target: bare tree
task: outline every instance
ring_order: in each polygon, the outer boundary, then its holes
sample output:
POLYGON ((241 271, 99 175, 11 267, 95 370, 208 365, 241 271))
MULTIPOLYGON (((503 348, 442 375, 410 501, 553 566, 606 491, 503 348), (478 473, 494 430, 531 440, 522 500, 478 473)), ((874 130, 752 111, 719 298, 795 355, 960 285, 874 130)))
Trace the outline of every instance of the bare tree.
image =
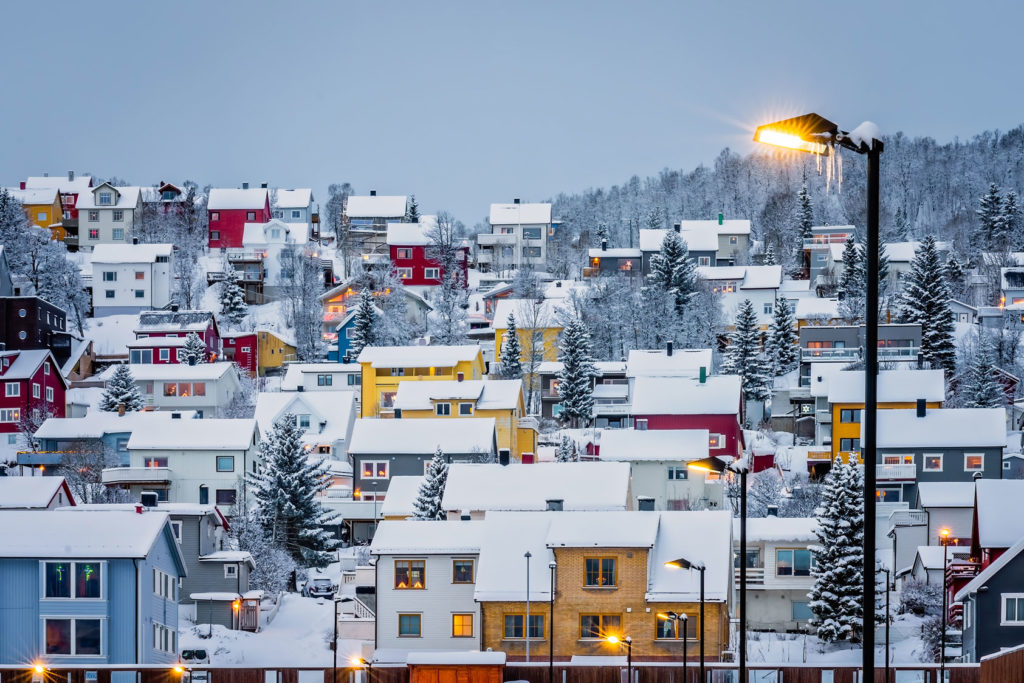
POLYGON ((128 502, 131 497, 127 490, 105 486, 102 482, 102 473, 103 469, 121 466, 120 458, 112 449, 101 442, 92 442, 80 441, 74 443, 62 455, 61 463, 58 467, 57 473, 64 477, 77 502, 86 504, 97 503, 128 502))
POLYGON ((323 354, 322 307, 319 297, 324 290, 324 276, 321 261, 316 251, 312 251, 304 245, 289 245, 280 252, 281 268, 282 293, 285 298, 287 322, 294 330, 297 346, 297 355, 299 360, 308 361, 320 359, 323 354))
POLYGON ((526 394, 526 410, 528 414, 539 413, 539 389, 538 372, 540 363, 544 361, 545 343, 544 336, 545 328, 550 326, 548 305, 542 298, 521 300, 515 313, 522 352, 523 364, 523 376, 526 394))

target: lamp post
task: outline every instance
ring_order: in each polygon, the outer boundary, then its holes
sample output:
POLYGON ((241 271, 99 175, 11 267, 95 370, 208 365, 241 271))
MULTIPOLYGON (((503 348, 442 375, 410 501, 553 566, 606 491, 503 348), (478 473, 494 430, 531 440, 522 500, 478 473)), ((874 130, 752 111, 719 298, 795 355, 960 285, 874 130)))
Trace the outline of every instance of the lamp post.
POLYGON ((530 660, 530 644, 529 635, 530 607, 530 560, 532 553, 528 550, 524 555, 526 562, 526 607, 524 628, 525 648, 525 657, 527 664, 530 660))
POLYGON ((553 655, 554 623, 554 610, 556 583, 555 585, 557 564, 553 559, 548 565, 550 572, 549 616, 548 630, 549 650, 549 683, 554 683, 553 655))
POLYGON ((613 635, 606 637, 607 642, 612 644, 625 645, 627 652, 627 679, 628 683, 633 683, 631 649, 632 641, 630 635, 623 638, 613 635))
POLYGON ((862 632, 862 674, 865 680, 873 678, 874 658, 875 576, 866 567, 875 567, 875 518, 877 418, 879 222, 879 203, 880 156, 884 149, 878 130, 873 124, 865 123, 850 133, 840 130, 837 124, 813 113, 757 127, 754 137, 755 141, 819 155, 829 154, 836 144, 867 157, 866 287, 865 335, 866 339, 862 456, 864 464, 864 556, 862 594, 863 611, 862 632))
MULTIPOLYGON (((749 469, 744 459, 738 459, 728 464, 716 457, 710 457, 688 463, 688 469, 721 474, 725 472, 731 472, 739 476, 740 485, 740 570, 739 613, 740 613, 738 653, 740 681, 746 682, 746 630, 747 548, 747 476, 749 469)), ((700 622, 703 630, 703 615, 700 622)), ((703 649, 703 637, 701 643, 703 649)))
POLYGON ((680 614, 671 611, 666 613, 660 613, 656 616, 660 618, 672 621, 677 623, 677 629, 680 621, 683 629, 683 682, 687 683, 688 645, 688 616, 685 612, 680 614))
POLYGON ((948 559, 948 547, 949 537, 951 533, 949 528, 942 528, 939 532, 940 538, 943 548, 942 599, 941 604, 940 625, 941 629, 940 640, 940 683, 945 683, 946 679, 945 669, 946 651, 947 611, 947 582, 946 578, 947 574, 946 570, 948 559))
POLYGON ((371 683, 372 671, 372 663, 368 661, 363 658, 357 656, 352 658, 352 665, 360 667, 365 667, 367 674, 367 683, 371 683))
POLYGON ((885 673, 884 683, 890 683, 890 592, 891 588, 890 579, 891 570, 883 565, 880 569, 885 575, 886 584, 885 589, 885 661, 884 667, 885 673))
POLYGON ((701 562, 691 562, 684 558, 679 558, 665 563, 665 567, 684 569, 696 569, 699 573, 699 592, 700 596, 699 619, 699 630, 698 634, 699 642, 699 660, 700 682, 706 681, 705 666, 705 576, 706 566, 701 562))

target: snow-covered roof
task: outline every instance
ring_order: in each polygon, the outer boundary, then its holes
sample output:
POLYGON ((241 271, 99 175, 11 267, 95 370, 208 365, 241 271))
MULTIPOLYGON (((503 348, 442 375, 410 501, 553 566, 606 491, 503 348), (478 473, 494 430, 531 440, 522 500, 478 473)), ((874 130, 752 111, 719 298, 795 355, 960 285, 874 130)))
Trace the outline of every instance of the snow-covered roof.
POLYGON ((712 349, 674 349, 671 356, 664 350, 633 349, 629 351, 626 372, 627 377, 698 377, 700 369, 703 366, 710 375, 712 364, 712 349))
POLYGON ((276 207, 280 209, 308 208, 312 200, 312 190, 309 188, 301 188, 297 189, 278 189, 275 191, 276 201, 276 207))
POLYGON ((662 414, 669 415, 732 414, 738 414, 740 409, 740 377, 735 375, 722 375, 718 376, 708 376, 703 384, 696 379, 681 377, 636 377, 634 387, 631 412, 635 415, 662 414))
POLYGON ((808 294, 810 291, 811 280, 805 280, 783 279, 780 284, 779 292, 793 295, 800 294, 808 294))
MULTIPOLYGON (((21 477, 8 477, 0 477, 0 509, 16 509, 47 508, 57 494, 62 488, 66 488, 64 477, 57 476, 21 477)), ((73 498, 70 494, 68 503, 72 506, 76 504, 73 498)))
POLYGON ((392 476, 388 486, 387 493, 383 502, 380 507, 380 514, 384 517, 407 517, 413 515, 415 501, 418 497, 419 489, 424 479, 424 476, 408 475, 392 476))
MULTIPOLYGON (((914 402, 918 399, 924 399, 929 402, 939 402, 945 399, 944 371, 940 369, 908 370, 885 370, 879 372, 877 383, 877 402, 914 402)), ((832 374, 828 382, 828 403, 863 403, 865 387, 864 370, 844 370, 832 374)), ((884 434, 880 428, 879 435, 884 434)))
POLYGON ((186 337, 171 337, 162 336, 158 337, 146 337, 133 340, 127 344, 127 348, 177 348, 184 347, 187 342, 186 337))
POLYGON ((24 205, 39 205, 52 204, 57 200, 58 190, 54 187, 48 188, 30 188, 23 190, 16 188, 8 188, 8 192, 11 197, 24 205))
MULTIPOLYGON (((45 348, 41 350, 17 350, 0 352, 0 359, 12 358, 13 362, 5 370, 0 362, 0 379, 6 380, 21 379, 29 379, 35 374, 44 361, 51 358, 51 352, 45 348)), ((56 361, 53 367, 57 367, 56 361)))
POLYGON ((107 434, 128 433, 153 427, 169 426, 180 429, 181 419, 190 419, 195 415, 195 411, 143 411, 127 412, 122 416, 116 412, 90 411, 87 417, 65 418, 48 418, 34 434, 37 439, 71 440, 76 439, 98 439, 107 434), (175 413, 182 416, 174 419, 175 413))
POLYGON ((407 208, 407 197, 403 195, 399 196, 378 195, 370 196, 360 196, 352 195, 347 198, 345 213, 349 218, 401 218, 405 216, 407 208))
POLYGON ((716 234, 732 235, 751 234, 751 224, 749 220, 745 219, 725 219, 721 223, 716 219, 702 219, 700 220, 680 220, 681 230, 686 231, 698 230, 712 232, 716 234))
POLYGON ((283 244, 287 242, 300 245, 305 244, 308 240, 309 225, 307 223, 287 222, 280 219, 273 219, 265 223, 244 223, 243 228, 242 244, 244 248, 261 248, 270 244, 283 244), (284 231, 285 236, 278 241, 271 242, 268 238, 267 232, 275 227, 284 231))
POLYGON ((797 302, 794 315, 798 320, 817 319, 824 319, 831 320, 839 317, 839 302, 837 298, 827 298, 807 297, 798 299, 797 302))
POLYGON ((92 182, 92 176, 82 176, 76 174, 73 180, 69 180, 66 175, 50 176, 31 176, 26 179, 25 183, 27 189, 45 189, 54 188, 63 193, 83 193, 88 191, 92 182))
POLYGON ((380 523, 375 532, 370 549, 372 554, 475 554, 479 552, 485 530, 483 521, 465 521, 385 520, 380 523))
POLYGON ((588 249, 588 258, 639 258, 643 255, 640 249, 628 248, 613 248, 603 249, 601 247, 588 249))
MULTIPOLYGON (((751 518, 747 520, 747 542, 810 542, 818 540, 814 533, 818 526, 817 518, 785 518, 770 516, 762 518, 751 518)), ((734 521, 734 540, 739 538, 739 519, 734 521)))
MULTIPOLYGON (((939 545, 937 546, 918 546, 915 561, 915 563, 920 561, 923 568, 927 570, 941 570, 943 567, 945 546, 939 545)), ((970 546, 962 546, 948 545, 948 559, 952 560, 956 557, 967 557, 970 553, 970 546)))
POLYGON ((509 314, 513 314, 517 329, 542 328, 562 328, 563 302, 557 299, 547 299, 540 303, 531 299, 519 299, 507 298, 497 300, 493 315, 492 330, 503 330, 507 328, 507 322, 509 314))
POLYGON ((161 311, 146 311, 139 314, 139 320, 136 332, 148 333, 155 332, 187 332, 191 331, 202 332, 215 320, 212 311, 196 310, 181 310, 175 311, 163 310, 161 311))
MULTIPOLYGON (((1005 447, 1007 443, 1006 436, 1006 414, 1003 408, 948 409, 928 409, 924 417, 918 417, 915 409, 884 410, 878 411, 877 424, 877 448, 960 447, 1005 447)), ((941 371, 936 371, 941 379, 941 371)))
POLYGON ((437 226, 436 216, 421 216, 418 223, 409 223, 395 222, 387 224, 386 244, 390 245, 403 246, 426 246, 431 244, 431 231, 437 226))
POLYGON ((281 384, 281 391, 294 391, 303 384, 303 376, 308 374, 329 373, 361 373, 361 366, 357 363, 345 363, 331 362, 327 363, 297 363, 289 364, 281 384))
MULTIPOLYGON (((925 508, 962 507, 968 508, 973 507, 975 492, 975 482, 918 482, 917 486, 918 494, 918 507, 925 508)), ((889 411, 879 411, 880 414, 889 411)))
POLYGON ((248 551, 230 550, 221 550, 201 556, 197 559, 201 562, 235 562, 240 563, 244 562, 254 568, 255 564, 252 556, 248 551))
POLYGON ((554 515, 547 534, 546 543, 549 548, 653 548, 657 537, 660 517, 660 512, 620 511, 599 511, 582 513, 566 513, 554 515))
POLYGON ((692 563, 703 563, 705 567, 705 600, 710 601, 726 601, 733 588, 733 558, 731 513, 726 511, 661 512, 657 538, 648 562, 648 589, 644 599, 648 602, 698 602, 700 594, 700 572, 668 567, 664 564, 683 557, 692 563))
POLYGON ((572 463, 557 463, 513 464, 506 466, 491 464, 454 463, 450 466, 442 506, 447 511, 523 511, 546 510, 548 500, 562 500, 564 511, 588 511, 621 510, 627 506, 630 477, 629 463, 576 462, 572 463))
POLYGON ((142 558, 147 556, 168 522, 167 513, 148 510, 140 514, 125 510, 78 510, 72 507, 49 510, 7 511, 0 514, 0 557, 15 558, 107 559, 118 558, 142 558))
POLYGON ((394 408, 405 410, 423 410, 432 408, 431 401, 442 400, 475 400, 477 410, 494 409, 514 409, 519 403, 519 399, 522 393, 522 380, 467 380, 460 382, 452 380, 425 382, 400 382, 394 401, 394 408))
POLYGON ((742 282, 745 276, 746 270, 746 266, 700 266, 696 270, 699 277, 705 280, 714 281, 729 281, 742 282))
POLYGON ((1019 509, 1021 500, 1024 500, 1024 480, 1004 479, 983 479, 975 481, 975 513, 978 532, 978 543, 981 548, 1008 548, 1014 545, 1019 539, 1024 538, 1024 515, 1007 513, 1019 509))
POLYGON ((139 431, 133 432, 127 444, 128 450, 246 450, 253 445, 256 435, 256 421, 252 419, 211 418, 188 422, 187 429, 182 429, 179 423, 170 421, 139 431))
POLYGON ((656 430, 608 429, 602 431, 600 442, 600 460, 605 461, 677 461, 701 459, 709 456, 709 430, 656 430))
POLYGON ((1000 556, 955 594, 954 599, 959 602, 964 600, 971 594, 976 592, 1008 564, 1018 556, 1024 549, 1024 535, 1021 535, 1000 556))
POLYGON ((222 188, 214 188, 210 190, 207 202, 207 209, 212 211, 227 210, 241 210, 245 209, 260 210, 264 209, 268 200, 268 190, 264 188, 246 189, 222 188))
POLYGON ((359 363, 370 363, 372 368, 409 367, 453 367, 459 362, 475 360, 481 353, 480 347, 476 345, 432 346, 409 345, 411 346, 372 346, 364 348, 357 359, 359 363))
POLYGON ((549 563, 554 560, 554 553, 547 547, 546 540, 550 524, 556 515, 574 514, 565 512, 493 512, 488 514, 483 522, 485 530, 480 549, 474 594, 474 599, 478 601, 524 601, 526 596, 525 562, 530 561, 534 579, 530 583, 529 598, 537 601, 550 599, 550 582, 543 579, 549 563), (530 552, 532 557, 528 560, 524 559, 525 552, 530 552))
POLYGON ((495 203, 490 205, 489 223, 492 225, 547 224, 551 222, 552 205, 548 203, 515 203, 507 204, 495 203))
POLYGON ((173 244, 99 244, 94 247, 92 257, 92 264, 120 264, 155 263, 158 256, 171 257, 173 249, 173 244))
MULTIPOLYGON (((199 363, 195 365, 177 364, 134 364, 129 366, 133 378, 137 381, 179 380, 186 381, 206 380, 211 381, 219 379, 229 372, 234 370, 234 363, 228 362, 217 362, 215 363, 199 363)), ((106 382, 112 378, 118 366, 111 366, 95 377, 98 380, 106 382)))
MULTIPOLYGON (((690 230, 685 232, 681 230, 679 234, 686 244, 688 251, 695 252, 716 252, 719 247, 718 234, 711 232, 690 230)), ((669 230, 665 229, 639 229, 639 247, 642 252, 659 252, 669 230)))
POLYGON ((506 653, 490 651, 455 651, 451 652, 443 651, 410 651, 406 659, 406 665, 482 665, 501 666, 506 663, 506 653))
POLYGON ((351 390, 339 390, 335 391, 295 392, 259 392, 253 415, 264 438, 272 430, 275 420, 285 413, 310 414, 310 425, 303 438, 303 442, 308 444, 329 442, 348 438, 348 425, 355 407, 356 392, 351 390), (325 425, 321 428, 320 421, 326 421, 325 425))
POLYGON ((604 383, 598 383, 593 387, 592 395, 595 400, 604 399, 609 399, 628 398, 628 385, 623 383, 614 384, 604 383))
POLYGON ((105 184, 79 194, 76 204, 76 210, 103 209, 111 209, 129 207, 134 208, 139 202, 142 188, 137 186, 113 187, 116 192, 112 204, 96 204, 96 196, 101 193, 95 191, 107 184, 105 184))
POLYGON ((430 418, 415 419, 411 418, 397 419, 359 419, 355 421, 349 448, 349 454, 403 454, 432 455, 439 446, 446 455, 458 455, 478 452, 484 454, 494 453, 495 418, 464 418, 441 420, 430 418))
POLYGON ((782 267, 779 265, 761 265, 759 266, 746 266, 744 279, 740 287, 745 290, 756 289, 777 289, 781 286, 782 278, 782 267))
MULTIPOLYGON (((598 376, 621 374, 626 373, 626 363, 621 361, 594 361, 594 367, 598 372, 598 376)), ((563 363, 559 361, 543 361, 537 365, 537 374, 555 374, 559 372, 563 369, 563 363)))

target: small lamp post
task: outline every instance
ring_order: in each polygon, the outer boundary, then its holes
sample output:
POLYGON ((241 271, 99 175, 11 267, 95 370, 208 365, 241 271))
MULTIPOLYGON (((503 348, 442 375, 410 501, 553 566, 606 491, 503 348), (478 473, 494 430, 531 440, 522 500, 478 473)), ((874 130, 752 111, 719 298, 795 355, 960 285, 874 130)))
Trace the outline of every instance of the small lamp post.
POLYGON ((549 616, 548 630, 549 650, 549 683, 554 683, 553 655, 554 623, 554 608, 556 588, 556 575, 557 563, 553 559, 548 565, 550 572, 549 616))
POLYGON ((628 683, 633 683, 632 666, 632 658, 631 649, 632 641, 630 635, 623 638, 613 635, 606 637, 606 642, 615 645, 622 645, 626 647, 627 653, 627 679, 628 683))
POLYGON ((951 532, 949 528, 942 528, 939 532, 941 543, 943 547, 942 586, 942 594, 940 624, 941 629, 940 640, 940 683, 945 683, 946 679, 946 642, 947 620, 947 582, 946 578, 947 574, 946 569, 948 561, 948 545, 951 532))
POLYGON ((683 558, 678 559, 665 563, 666 567, 690 570, 694 569, 699 572, 700 582, 699 633, 698 631, 699 645, 699 663, 700 679, 702 683, 706 681, 705 664, 705 573, 706 567, 703 562, 695 563, 683 558))
POLYGON ((683 682, 687 683, 688 649, 688 615, 685 613, 678 614, 674 612, 666 612, 668 613, 658 614, 658 617, 676 622, 677 624, 681 623, 683 630, 683 682))
POLYGON ((883 565, 880 569, 885 575, 885 652, 885 659, 884 668, 885 674, 884 683, 890 683, 890 612, 890 592, 891 588, 890 579, 891 570, 883 565))
POLYGON ((355 656, 357 657, 353 657, 351 661, 354 666, 361 667, 365 667, 367 674, 367 683, 371 683, 372 671, 372 663, 368 661, 361 657, 355 656))
POLYGON ((526 607, 524 628, 525 648, 525 656, 526 662, 530 662, 530 635, 529 631, 530 613, 530 560, 532 556, 532 552, 528 551, 523 555, 526 561, 526 607))

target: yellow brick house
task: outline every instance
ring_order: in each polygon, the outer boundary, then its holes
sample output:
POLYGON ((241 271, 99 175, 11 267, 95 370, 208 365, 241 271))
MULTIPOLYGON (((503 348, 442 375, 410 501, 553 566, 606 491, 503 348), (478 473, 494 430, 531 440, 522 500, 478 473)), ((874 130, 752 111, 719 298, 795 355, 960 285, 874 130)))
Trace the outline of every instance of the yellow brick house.
POLYGON ((395 417, 393 404, 400 384, 404 382, 479 380, 484 376, 485 370, 480 347, 473 345, 453 346, 418 346, 368 347, 362 350, 358 359, 361 369, 361 417, 395 417))
POLYGON ((538 362, 545 361, 556 361, 558 357, 558 339, 562 329, 560 302, 549 300, 536 301, 525 299, 504 299, 497 302, 492 324, 495 343, 495 364, 500 363, 505 334, 508 328, 508 319, 510 314, 514 317, 521 351, 520 358, 525 363, 530 361, 533 355, 538 362))

